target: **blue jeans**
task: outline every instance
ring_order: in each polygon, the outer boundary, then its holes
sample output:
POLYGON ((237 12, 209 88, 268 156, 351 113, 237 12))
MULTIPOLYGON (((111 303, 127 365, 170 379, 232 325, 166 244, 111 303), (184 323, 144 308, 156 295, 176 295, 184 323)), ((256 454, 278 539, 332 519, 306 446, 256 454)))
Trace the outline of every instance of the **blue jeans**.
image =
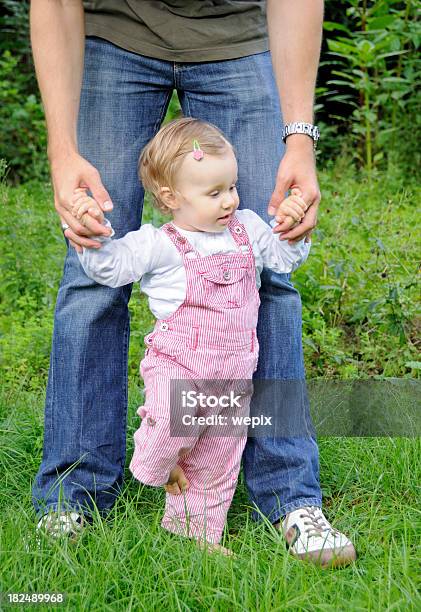
MULTIPOLYGON (((283 151, 281 135, 282 120, 269 51, 232 60, 194 63, 164 61, 131 53, 97 37, 86 37, 84 74, 78 123, 79 152, 97 168, 114 204, 114 210, 108 216, 118 237, 140 227, 144 192, 137 176, 137 161, 141 149, 157 132, 165 116, 173 90, 177 90, 184 115, 209 121, 221 128, 236 148, 238 160, 240 208, 251 208, 268 222, 267 208, 283 151)), ((115 289, 96 284, 84 274, 74 249, 69 247, 56 304, 50 367, 46 397, 43 459, 33 485, 33 503, 38 516, 59 506, 92 510, 95 505, 104 516, 113 505, 122 486, 126 455, 127 379, 130 285, 115 289)), ((249 438, 244 456, 245 478, 257 519, 265 514, 273 523, 286 512, 304 505, 321 505, 318 469, 318 450, 314 437, 294 438, 249 438)), ((261 350, 258 370, 254 374, 259 378, 304 379, 304 370, 301 337, 301 301, 287 274, 277 274, 265 268, 262 279, 258 334, 261 350)))

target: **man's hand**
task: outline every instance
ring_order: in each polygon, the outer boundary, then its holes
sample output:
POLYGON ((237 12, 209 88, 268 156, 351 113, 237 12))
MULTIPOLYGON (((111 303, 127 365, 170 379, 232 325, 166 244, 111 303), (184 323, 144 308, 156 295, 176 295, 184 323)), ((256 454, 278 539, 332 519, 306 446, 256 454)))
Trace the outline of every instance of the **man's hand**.
POLYGON ((109 235, 110 230, 100 223, 98 219, 88 214, 84 214, 83 223, 72 215, 72 197, 75 189, 80 188, 89 189, 102 211, 110 211, 113 207, 110 196, 103 185, 98 170, 76 152, 67 152, 66 154, 54 155, 50 157, 51 174, 54 192, 54 203, 62 223, 66 223, 69 227, 64 233, 70 243, 78 252, 82 252, 82 246, 93 248, 101 248, 101 243, 89 238, 89 236, 102 235, 109 235))
POLYGON ((311 233, 317 223, 317 216, 318 208, 321 198, 316 172, 313 145, 309 137, 305 135, 292 135, 287 138, 287 145, 285 154, 279 166, 275 188, 269 203, 268 214, 274 216, 285 197, 285 193, 291 188, 298 187, 301 192, 301 196, 308 208, 302 220, 291 229, 291 221, 287 219, 273 229, 275 233, 284 232, 280 239, 287 240, 291 243, 299 241, 306 237, 306 243, 310 240, 311 233))

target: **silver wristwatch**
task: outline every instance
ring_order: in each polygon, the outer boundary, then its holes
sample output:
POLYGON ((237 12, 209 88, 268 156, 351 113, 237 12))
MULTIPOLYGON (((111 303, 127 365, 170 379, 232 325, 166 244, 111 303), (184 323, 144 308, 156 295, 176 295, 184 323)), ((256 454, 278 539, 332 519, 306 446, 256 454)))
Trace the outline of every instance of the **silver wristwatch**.
POLYGON ((285 144, 287 137, 293 134, 305 134, 312 138, 314 145, 314 149, 316 149, 318 140, 320 136, 320 134, 318 126, 309 123, 303 122, 294 122, 285 125, 282 132, 282 139, 285 144))

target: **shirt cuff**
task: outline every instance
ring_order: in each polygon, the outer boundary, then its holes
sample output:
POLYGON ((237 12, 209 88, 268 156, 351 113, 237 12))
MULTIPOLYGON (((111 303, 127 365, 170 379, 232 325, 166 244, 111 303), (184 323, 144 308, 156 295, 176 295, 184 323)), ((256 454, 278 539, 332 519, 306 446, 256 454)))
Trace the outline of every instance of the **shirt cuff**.
MULTIPOLYGON (((311 245, 311 236, 309 242, 305 243, 304 243, 305 239, 305 238, 298 242, 293 244, 289 244, 287 241, 288 246, 293 248, 300 247, 304 244, 305 244, 311 245)), ((280 224, 275 220, 277 219, 273 219, 269 221, 269 225, 273 228, 280 224)), ((278 237, 287 232, 282 232, 277 234, 278 236, 278 237)), ((277 235, 276 234, 272 234, 275 235, 277 235)))
POLYGON ((96 236, 92 236, 91 239, 101 242, 106 242, 110 240, 115 234, 115 232, 111 225, 110 221, 104 217, 104 221, 102 225, 106 227, 111 229, 111 234, 108 236, 100 235, 96 236))

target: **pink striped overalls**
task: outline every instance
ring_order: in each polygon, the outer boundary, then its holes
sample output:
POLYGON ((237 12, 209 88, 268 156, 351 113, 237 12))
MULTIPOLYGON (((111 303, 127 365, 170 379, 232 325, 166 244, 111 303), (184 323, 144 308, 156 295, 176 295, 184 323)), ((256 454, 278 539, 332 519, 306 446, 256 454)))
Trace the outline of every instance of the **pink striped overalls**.
MULTIPOLYGON (((183 468, 190 485, 183 495, 166 494, 166 506, 161 525, 171 532, 215 543, 220 541, 226 517, 236 486, 242 453, 246 442, 247 427, 243 427, 240 435, 212 435, 212 426, 206 427, 206 435, 180 437, 170 436, 170 379, 188 379, 192 381, 221 380, 227 382, 239 379, 250 381, 257 366, 258 348, 256 329, 260 300, 257 288, 254 255, 245 227, 234 216, 228 227, 238 248, 236 253, 220 253, 202 257, 178 231, 171 222, 161 226, 182 256, 186 274, 186 298, 178 309, 165 320, 157 320, 153 331, 145 337, 147 349, 139 368, 145 384, 145 404, 136 411, 142 418, 141 425, 134 435, 135 450, 129 467, 135 478, 145 484, 161 486, 167 482, 170 471, 178 464, 183 468)), ((251 394, 246 394, 241 408, 243 416, 248 414, 251 394)))

